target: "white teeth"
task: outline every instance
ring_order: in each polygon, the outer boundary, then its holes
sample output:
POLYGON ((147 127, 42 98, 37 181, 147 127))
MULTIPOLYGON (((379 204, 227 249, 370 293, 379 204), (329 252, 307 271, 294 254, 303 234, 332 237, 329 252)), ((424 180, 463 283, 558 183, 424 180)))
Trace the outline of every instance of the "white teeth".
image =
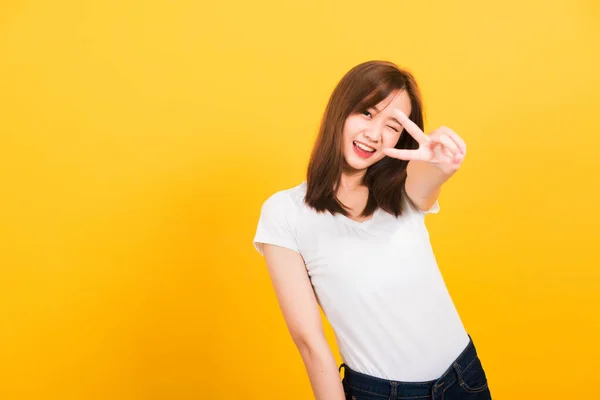
POLYGON ((355 141, 354 144, 358 147, 365 151, 372 152, 373 152, 376 150, 372 148, 355 141))

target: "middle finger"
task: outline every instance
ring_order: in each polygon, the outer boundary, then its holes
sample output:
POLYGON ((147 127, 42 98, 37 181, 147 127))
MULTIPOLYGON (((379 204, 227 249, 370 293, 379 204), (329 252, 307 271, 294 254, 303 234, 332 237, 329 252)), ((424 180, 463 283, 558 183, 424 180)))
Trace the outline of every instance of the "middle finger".
POLYGON ((426 134, 421 130, 417 124, 416 124, 406 116, 407 115, 398 109, 397 114, 399 116, 399 120, 406 131, 420 144, 424 144, 429 142, 430 140, 426 134))

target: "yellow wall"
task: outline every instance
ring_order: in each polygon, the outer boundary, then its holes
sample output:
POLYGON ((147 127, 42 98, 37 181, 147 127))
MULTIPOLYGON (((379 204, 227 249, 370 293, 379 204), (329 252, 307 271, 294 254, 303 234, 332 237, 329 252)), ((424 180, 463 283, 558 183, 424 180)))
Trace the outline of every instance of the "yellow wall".
MULTIPOLYGON (((281 318, 263 260, 251 245, 262 201, 273 192, 301 182, 321 114, 332 88, 349 68, 368 59, 388 59, 412 70, 422 85, 430 130, 445 124, 464 137, 470 149, 462 170, 449 182, 440 199, 442 213, 426 217, 440 266, 466 327, 476 341, 496 399, 583 398, 597 392, 600 324, 598 318, 600 220, 596 195, 599 168, 600 10, 597 1, 481 2, 394 1, 377 3, 353 1, 312 2, 84 1, 6 1, 0 8, 0 399, 309 399, 312 395, 303 365, 281 318)), ((336 348, 330 328, 327 336, 336 348)))

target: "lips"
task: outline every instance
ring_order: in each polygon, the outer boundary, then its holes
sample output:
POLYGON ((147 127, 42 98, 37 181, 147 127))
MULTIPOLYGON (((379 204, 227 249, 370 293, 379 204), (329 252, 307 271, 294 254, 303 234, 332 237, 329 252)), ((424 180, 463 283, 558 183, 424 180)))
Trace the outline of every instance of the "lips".
POLYGON ((375 150, 370 151, 366 151, 360 148, 362 147, 358 146, 356 141, 354 141, 353 144, 353 149, 356 154, 360 157, 365 159, 371 157, 375 152, 375 150))
POLYGON ((352 143, 362 150, 366 152, 370 152, 371 153, 375 152, 375 149, 361 142, 355 141, 352 143))

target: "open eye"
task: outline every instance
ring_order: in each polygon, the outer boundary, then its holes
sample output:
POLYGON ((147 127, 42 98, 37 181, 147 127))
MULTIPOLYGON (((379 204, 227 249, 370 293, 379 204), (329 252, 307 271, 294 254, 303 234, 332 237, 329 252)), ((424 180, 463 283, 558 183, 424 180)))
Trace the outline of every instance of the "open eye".
POLYGON ((367 116, 371 116, 370 112, 367 110, 366 110, 362 112, 364 116, 365 115, 368 114, 367 116))

